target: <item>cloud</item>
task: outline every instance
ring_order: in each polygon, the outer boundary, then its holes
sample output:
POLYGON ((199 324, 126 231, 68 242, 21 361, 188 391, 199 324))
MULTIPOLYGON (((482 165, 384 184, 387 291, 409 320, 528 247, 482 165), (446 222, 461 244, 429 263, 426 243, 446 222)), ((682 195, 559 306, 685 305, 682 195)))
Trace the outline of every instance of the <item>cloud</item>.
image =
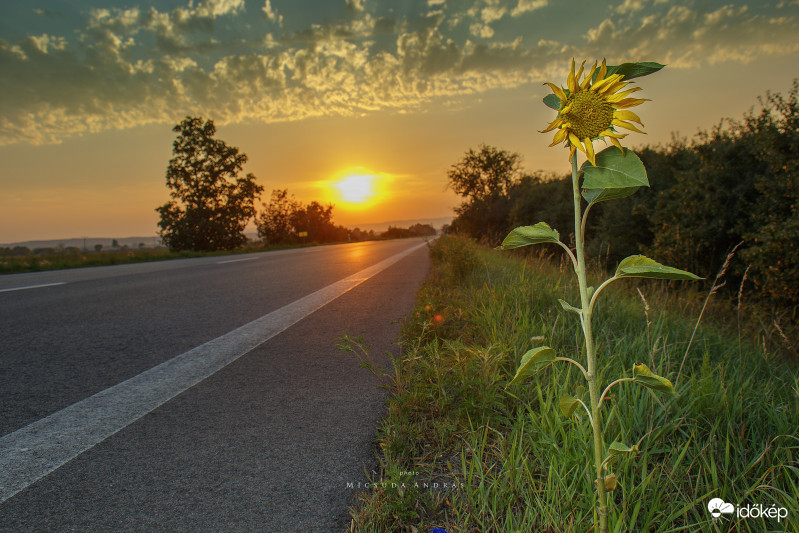
POLYGON ((630 59, 645 58, 662 62, 678 68, 697 68, 705 65, 728 61, 747 63, 765 55, 788 54, 799 51, 799 42, 795 37, 799 32, 799 21, 794 17, 772 17, 751 13, 747 6, 724 6, 714 11, 704 12, 679 5, 673 5, 663 15, 649 14, 623 24, 608 18, 586 32, 586 53, 590 49, 603 49, 609 58, 630 59))
POLYGON ((279 15, 276 10, 273 9, 270 3, 270 0, 265 0, 265 5, 261 9, 266 19, 272 22, 276 22, 280 26, 282 26, 283 19, 282 15, 279 15))
POLYGON ((647 2, 646 0, 625 0, 622 4, 616 7, 615 12, 622 14, 634 13, 643 10, 647 2))
POLYGON ((192 16, 214 18, 224 15, 236 14, 244 8, 244 0, 201 0, 197 5, 192 14, 192 16))
POLYGON ((437 8, 433 16, 416 15, 411 19, 390 13, 379 16, 372 3, 351 2, 349 16, 320 24, 297 24, 294 19, 273 35, 276 22, 282 28, 282 16, 265 0, 260 10, 264 16, 244 21, 254 29, 243 34, 244 2, 240 0, 205 0, 163 12, 154 8, 98 9, 89 12, 83 28, 71 33, 37 33, 13 42, 0 39, 0 145, 16 143, 56 143, 72 136, 155 123, 174 123, 189 114, 213 118, 219 125, 242 121, 288 121, 327 115, 356 116, 380 110, 407 112, 441 101, 457 104, 458 98, 497 88, 509 88, 559 77, 568 57, 591 57, 600 49, 610 61, 649 59, 681 68, 693 68, 724 61, 748 62, 767 54, 784 54, 799 51, 797 19, 785 12, 769 17, 742 6, 726 6, 706 12, 688 6, 626 0, 607 18, 585 27, 572 39, 529 39, 530 35, 502 35, 498 21, 535 11, 547 6, 547 0, 479 0, 454 13, 437 0, 427 4, 437 8))
POLYGON ((512 17, 517 17, 525 13, 535 11, 542 8, 548 6, 549 2, 548 0, 519 0, 517 5, 511 12, 512 17))
POLYGON ((365 0, 346 0, 346 5, 349 10, 356 13, 362 12, 365 10, 364 3, 365 0))

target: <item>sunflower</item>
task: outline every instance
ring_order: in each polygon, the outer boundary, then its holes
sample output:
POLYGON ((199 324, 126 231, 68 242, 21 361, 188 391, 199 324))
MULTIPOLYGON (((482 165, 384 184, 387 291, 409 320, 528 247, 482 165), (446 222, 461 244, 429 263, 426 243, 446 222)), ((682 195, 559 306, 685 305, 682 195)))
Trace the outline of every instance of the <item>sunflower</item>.
POLYGON ((643 126, 639 116, 626 109, 640 104, 648 100, 627 97, 632 93, 641 89, 637 87, 625 89, 631 82, 625 82, 623 74, 608 74, 608 69, 604 58, 600 67, 595 62, 581 83, 580 78, 583 73, 585 61, 575 74, 575 60, 571 61, 571 70, 568 76, 566 89, 559 87, 552 83, 546 83, 560 100, 558 116, 542 133, 557 129, 550 147, 564 141, 570 148, 569 161, 574 157, 577 149, 582 150, 593 165, 597 165, 592 140, 606 137, 621 150, 624 150, 618 140, 628 135, 616 132, 616 127, 642 133, 632 122, 643 126))

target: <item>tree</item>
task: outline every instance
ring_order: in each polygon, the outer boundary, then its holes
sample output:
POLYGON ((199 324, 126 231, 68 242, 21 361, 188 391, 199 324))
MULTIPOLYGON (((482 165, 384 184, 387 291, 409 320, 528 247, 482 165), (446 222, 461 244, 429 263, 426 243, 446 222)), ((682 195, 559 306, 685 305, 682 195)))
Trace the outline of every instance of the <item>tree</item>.
POLYGON ((313 201, 305 207, 297 210, 293 213, 292 220, 292 224, 296 231, 301 232, 307 232, 307 238, 309 242, 317 242, 319 243, 346 240, 346 229, 340 227, 336 227, 332 222, 334 205, 330 204, 324 206, 317 201, 313 201))
POLYGON ((314 242, 321 243, 325 242, 344 241, 348 239, 348 230, 332 223, 334 206, 330 204, 325 206, 314 200, 306 206, 295 199, 293 195, 289 195, 287 189, 281 190, 273 190, 269 204, 264 204, 264 209, 257 219, 258 234, 267 243, 289 243, 298 242, 300 232, 305 234, 302 238, 303 242, 314 242))
POLYGON ((454 165, 448 172, 448 176, 451 188, 460 196, 469 198, 472 202, 488 200, 502 196, 507 196, 509 189, 518 178, 520 167, 520 154, 512 153, 482 144, 477 152, 470 148, 461 161, 454 165))
POLYGON ((264 209, 256 220, 258 234, 267 244, 284 243, 290 242, 295 235, 292 219, 294 213, 301 209, 301 203, 295 199, 293 195, 289 195, 287 189, 277 189, 272 191, 269 204, 263 204, 264 209))
POLYGON ((188 250, 208 251, 232 249, 242 245, 248 241, 243 232, 247 224, 255 214, 255 200, 263 190, 253 174, 249 173, 244 177, 238 177, 248 157, 237 148, 227 145, 224 141, 214 138, 216 128, 211 120, 203 121, 202 117, 188 117, 172 129, 179 134, 173 144, 173 157, 169 163, 166 174, 166 182, 171 191, 172 200, 155 210, 162 216, 158 224, 163 242, 172 250, 188 250))
POLYGON ((449 185, 456 193, 466 199, 455 211, 459 215, 453 222, 452 226, 454 230, 466 233, 474 237, 494 240, 508 230, 508 216, 511 204, 509 191, 520 178, 520 155, 481 144, 478 152, 470 148, 461 161, 451 167, 448 173, 449 185))

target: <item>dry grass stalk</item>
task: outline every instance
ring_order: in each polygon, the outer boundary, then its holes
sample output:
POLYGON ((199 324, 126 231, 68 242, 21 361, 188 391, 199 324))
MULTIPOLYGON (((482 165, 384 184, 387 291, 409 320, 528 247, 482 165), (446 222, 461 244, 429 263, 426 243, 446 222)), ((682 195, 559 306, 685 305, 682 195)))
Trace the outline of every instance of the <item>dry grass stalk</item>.
POLYGON ((736 251, 743 243, 743 241, 741 241, 729 252, 721 269, 715 278, 712 286, 705 300, 694 328, 679 369, 674 385, 676 389, 684 364, 691 347, 703 315, 711 296, 726 284, 726 280, 720 283, 719 282, 726 273, 728 267, 736 251))

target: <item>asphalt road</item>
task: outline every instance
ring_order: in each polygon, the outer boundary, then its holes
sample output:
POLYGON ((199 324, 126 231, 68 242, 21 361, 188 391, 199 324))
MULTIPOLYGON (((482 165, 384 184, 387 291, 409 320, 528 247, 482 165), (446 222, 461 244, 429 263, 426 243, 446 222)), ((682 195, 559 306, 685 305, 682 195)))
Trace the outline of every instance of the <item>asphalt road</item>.
POLYGON ((5 485, 6 499, 0 505, 0 531, 344 531, 348 507, 357 484, 374 465, 373 441, 384 407, 385 392, 355 358, 334 348, 337 337, 345 333, 364 336, 376 354, 397 350, 398 321, 410 311, 416 291, 429 266, 425 245, 397 258, 423 241, 404 240, 319 247, 288 251, 18 275, 0 276, 0 465, 6 459, 5 474, 0 471, 0 499, 5 485), (208 371, 205 360, 227 353, 228 358, 208 371), (51 457, 85 439, 66 460, 51 457), (196 382, 174 385, 197 371, 196 382))

